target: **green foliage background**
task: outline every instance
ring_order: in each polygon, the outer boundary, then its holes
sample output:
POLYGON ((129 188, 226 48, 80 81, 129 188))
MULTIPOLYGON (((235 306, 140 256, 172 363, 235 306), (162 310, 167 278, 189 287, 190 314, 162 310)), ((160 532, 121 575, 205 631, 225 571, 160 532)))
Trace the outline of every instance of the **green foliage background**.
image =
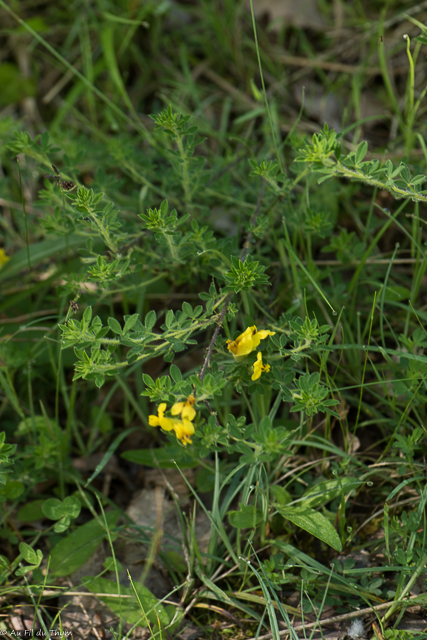
MULTIPOLYGON (((0 2, 3 41, 9 53, 0 65, 0 84, 8 87, 0 97, 1 223, 5 257, 0 272, 1 487, 2 526, 1 587, 17 599, 41 594, 41 587, 84 566, 103 538, 111 545, 113 578, 87 576, 84 584, 115 612, 122 624, 149 626, 154 638, 167 628, 173 634, 186 622, 179 607, 161 605, 140 579, 120 590, 119 564, 114 555, 114 539, 136 538, 150 550, 157 544, 152 531, 141 532, 127 521, 123 499, 103 494, 100 475, 114 452, 124 462, 162 468, 197 468, 197 483, 187 486, 197 510, 205 512, 212 529, 207 551, 201 551, 195 532, 195 511, 180 516, 186 550, 185 565, 169 563, 171 589, 183 602, 212 600, 250 618, 249 632, 266 625, 277 638, 279 617, 296 638, 298 626, 289 616, 309 615, 330 604, 338 614, 388 602, 378 615, 379 625, 396 624, 415 583, 421 584, 414 603, 425 606, 426 396, 425 187, 427 154, 423 128, 425 28, 414 17, 406 19, 409 34, 395 53, 407 71, 407 81, 391 72, 392 51, 378 37, 388 23, 386 13, 361 3, 345 10, 346 27, 356 33, 358 70, 325 75, 321 52, 343 53, 329 34, 318 32, 313 45, 302 29, 290 25, 272 34, 260 18, 254 33, 251 14, 242 2, 133 2, 55 3, 40 12, 28 5, 0 2), (325 94, 347 94, 338 131, 289 103, 295 74, 280 62, 279 47, 311 60, 325 94), (148 426, 160 403, 183 403, 192 393, 196 398, 193 443, 183 447, 173 435, 148 426), (275 332, 258 347, 268 370, 253 381, 256 352, 235 360, 226 345, 251 326, 275 332), (361 115, 361 96, 366 88, 379 109, 375 129, 361 115), (71 464, 76 457, 102 456, 91 477, 85 477, 71 464), (300 590, 300 608, 283 606, 278 591, 300 590), (367 567, 357 568, 354 553, 368 549, 371 560, 367 567), (396 135, 381 146, 381 131, 392 128, 396 135), (375 83, 367 71, 376 64, 375 83)), ((38 600, 47 628, 56 622, 38 600)), ((213 618, 203 613, 197 623, 210 628, 213 618)), ((398 3, 388 3, 389 15, 400 16, 398 3)))

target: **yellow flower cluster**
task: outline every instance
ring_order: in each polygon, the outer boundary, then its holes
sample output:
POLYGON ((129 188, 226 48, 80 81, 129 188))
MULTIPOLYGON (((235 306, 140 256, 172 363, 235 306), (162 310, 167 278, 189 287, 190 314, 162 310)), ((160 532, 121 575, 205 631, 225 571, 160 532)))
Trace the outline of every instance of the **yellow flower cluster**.
POLYGON ((192 422, 196 416, 196 412, 194 408, 195 400, 194 396, 190 395, 185 402, 175 403, 171 409, 172 416, 180 416, 180 418, 169 418, 164 416, 167 407, 167 403, 161 403, 158 407, 158 415, 149 415, 149 424, 154 427, 159 426, 166 431, 174 430, 176 437, 185 445, 192 443, 191 437, 194 433, 194 426, 192 422))
MULTIPOLYGON (((258 347, 261 341, 269 336, 275 335, 275 333, 268 330, 264 330, 258 331, 256 326, 252 326, 247 328, 244 332, 233 341, 227 339, 228 349, 236 359, 246 356, 258 347)), ((257 352, 257 359, 253 366, 254 372, 251 378, 254 381, 260 377, 262 372, 268 372, 271 366, 262 364, 262 356, 261 352, 257 352)))

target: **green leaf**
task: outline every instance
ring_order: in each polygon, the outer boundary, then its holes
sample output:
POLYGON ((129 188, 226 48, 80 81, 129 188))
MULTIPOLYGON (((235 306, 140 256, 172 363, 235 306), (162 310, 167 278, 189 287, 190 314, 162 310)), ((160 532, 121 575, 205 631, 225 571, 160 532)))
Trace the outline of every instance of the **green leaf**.
POLYGON ((77 518, 81 509, 81 501, 75 496, 68 496, 62 501, 55 498, 50 498, 44 502, 42 509, 45 516, 52 520, 58 520, 64 517, 77 518))
POLYGON ((24 492, 25 488, 24 484, 21 482, 16 480, 14 481, 9 481, 6 485, 3 490, 4 495, 10 500, 14 501, 24 492))
POLYGON ((54 529, 55 533, 62 533, 67 530, 71 522, 71 521, 70 517, 66 516, 65 516, 55 524, 54 529))
POLYGON ((358 145, 355 156, 355 164, 358 165, 363 159, 366 155, 368 149, 368 145, 366 141, 363 141, 358 145))
POLYGON ((192 318, 194 315, 193 309, 191 305, 187 302, 184 301, 182 304, 182 309, 185 314, 189 317, 192 318))
POLYGON ((139 314, 133 314, 126 319, 123 331, 124 334, 128 333, 133 327, 135 325, 139 318, 139 314))
POLYGON ((68 496, 63 500, 63 505, 64 515, 68 516, 72 518, 77 518, 80 513, 81 509, 81 503, 77 496, 68 496))
POLYGON ((90 323, 92 318, 92 307, 88 306, 85 310, 83 314, 83 321, 85 322, 88 327, 90 323))
POLYGON ((59 520, 64 515, 63 510, 63 506, 62 501, 56 498, 50 498, 44 502, 42 509, 43 512, 46 517, 52 520, 59 520))
POLYGON ((404 163, 400 163, 399 168, 400 174, 403 179, 405 183, 409 183, 411 179, 411 174, 408 166, 404 163))
POLYGON ((35 565, 39 564, 38 556, 35 550, 27 544, 22 541, 19 545, 19 550, 24 560, 30 564, 35 565))
POLYGON ((147 626, 150 624, 156 624, 158 619, 163 626, 169 625, 169 618, 163 606, 158 600, 143 584, 134 581, 133 583, 138 597, 134 594, 133 589, 120 585, 120 596, 117 583, 101 577, 83 581, 85 585, 93 594, 111 594, 112 597, 102 595, 97 597, 105 604, 116 614, 130 624, 138 624, 138 626, 147 626))
POLYGON ((155 385, 154 380, 148 374, 144 373, 143 374, 142 376, 144 384, 149 388, 154 387, 155 385))
POLYGON ((97 374, 95 378, 95 383, 97 387, 97 388, 101 388, 103 385, 105 381, 105 377, 104 375, 100 373, 101 374, 97 374))
POLYGON ((276 502, 284 506, 293 500, 292 499, 288 491, 282 487, 277 485, 271 485, 270 490, 275 502, 276 502))
POLYGON ((150 332, 154 326, 156 322, 156 313, 154 310, 150 310, 145 317, 145 326, 150 332))
POLYGON ((37 569, 37 565, 31 565, 29 566, 23 566, 18 569, 15 573, 16 576, 22 576, 27 574, 37 569))
POLYGON ((167 328, 170 328, 172 325, 174 321, 174 314, 173 310, 168 310, 166 314, 165 323, 167 328))
POLYGON ((42 506, 46 500, 40 499, 38 500, 31 501, 26 504, 22 506, 17 515, 17 519, 21 522, 30 522, 38 520, 43 518, 42 506))
POLYGON ((116 567, 119 572, 124 570, 123 569, 123 565, 116 559, 111 556, 107 556, 103 562, 103 566, 106 571, 115 571, 116 567))
POLYGON ((240 504, 240 511, 230 511, 228 514, 230 524, 234 527, 238 529, 255 528, 263 519, 263 515, 261 510, 256 508, 251 505, 246 505, 240 504))
POLYGON ((108 321, 108 325, 110 328, 115 334, 122 335, 122 329, 120 323, 114 318, 109 316, 108 321))
MULTIPOLYGON (((84 564, 94 552, 106 534, 101 518, 91 521, 79 527, 66 537, 59 542, 52 550, 50 567, 52 575, 59 577, 70 575, 84 564)), ((110 528, 114 527, 119 516, 119 511, 110 511, 105 514, 108 525, 110 528)))
POLYGON ((393 171, 393 165, 391 161, 392 160, 387 160, 384 166, 384 170, 387 178, 391 178, 393 171))
POLYGON ((339 537, 333 525, 320 513, 310 508, 294 506, 282 507, 277 506, 277 511, 285 518, 289 520, 299 527, 321 540, 336 550, 342 552, 342 545, 339 537))
POLYGON ((175 383, 179 383, 182 379, 182 375, 180 370, 175 364, 171 364, 170 369, 170 374, 175 383))

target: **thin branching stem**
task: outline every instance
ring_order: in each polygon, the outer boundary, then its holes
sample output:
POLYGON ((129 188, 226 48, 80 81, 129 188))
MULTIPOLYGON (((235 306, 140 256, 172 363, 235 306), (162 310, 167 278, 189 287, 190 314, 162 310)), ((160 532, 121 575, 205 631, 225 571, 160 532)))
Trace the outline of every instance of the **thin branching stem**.
MULTIPOLYGON (((209 345, 206 357, 199 375, 199 379, 202 381, 206 373, 212 353, 215 344, 222 326, 223 321, 229 305, 234 294, 233 292, 230 292, 225 299, 224 304, 217 322, 217 327, 216 327, 209 345)), ((264 195, 265 188, 265 184, 263 181, 260 191, 256 207, 249 224, 249 231, 245 240, 240 258, 240 262, 244 262, 249 252, 250 245, 252 240, 253 232, 252 230, 256 222, 260 210, 264 195)))

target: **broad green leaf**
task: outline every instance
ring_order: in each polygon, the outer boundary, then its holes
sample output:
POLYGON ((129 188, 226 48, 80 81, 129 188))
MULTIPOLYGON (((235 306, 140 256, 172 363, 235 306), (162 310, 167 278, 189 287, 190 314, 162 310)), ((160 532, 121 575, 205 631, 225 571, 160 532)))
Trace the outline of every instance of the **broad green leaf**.
POLYGON ((25 488, 24 484, 17 480, 12 481, 8 481, 6 485, 3 490, 4 495, 10 500, 15 500, 24 492, 25 488))
MULTIPOLYGON (((52 574, 57 577, 70 575, 84 564, 96 549, 106 534, 102 519, 98 518, 91 521, 77 528, 69 535, 58 543, 52 550, 50 569, 52 574)), ((114 527, 119 516, 119 511, 110 511, 105 514, 109 528, 114 527)))
POLYGON ((41 519, 45 516, 44 515, 42 510, 42 506, 46 500, 40 499, 29 502, 22 506, 17 515, 17 519, 21 522, 30 522, 41 519))
POLYGON ((277 507, 277 511, 285 518, 289 520, 299 527, 321 540, 333 548, 338 551, 342 551, 342 545, 339 536, 331 523, 319 512, 309 508, 303 507, 290 507, 277 507))
POLYGON ((270 491, 273 497, 274 497, 274 501, 282 505, 285 505, 292 501, 291 496, 287 490, 282 487, 278 485, 270 485, 270 491))
POLYGON ((111 594, 111 598, 107 595, 102 595, 98 596, 100 600, 110 608, 114 613, 118 615, 129 624, 138 624, 138 626, 146 626, 149 624, 156 624, 159 618, 161 625, 165 625, 169 624, 169 618, 166 612, 155 596, 143 585, 138 582, 133 582, 141 604, 141 607, 137 598, 131 588, 120 585, 120 597, 118 597, 118 588, 117 583, 101 577, 83 581, 85 585, 93 594, 111 594))
POLYGON ((230 524, 234 527, 240 529, 253 528, 257 526, 263 519, 263 515, 261 510, 256 508, 251 505, 246 505, 240 504, 240 511, 230 511, 228 514, 230 524))

